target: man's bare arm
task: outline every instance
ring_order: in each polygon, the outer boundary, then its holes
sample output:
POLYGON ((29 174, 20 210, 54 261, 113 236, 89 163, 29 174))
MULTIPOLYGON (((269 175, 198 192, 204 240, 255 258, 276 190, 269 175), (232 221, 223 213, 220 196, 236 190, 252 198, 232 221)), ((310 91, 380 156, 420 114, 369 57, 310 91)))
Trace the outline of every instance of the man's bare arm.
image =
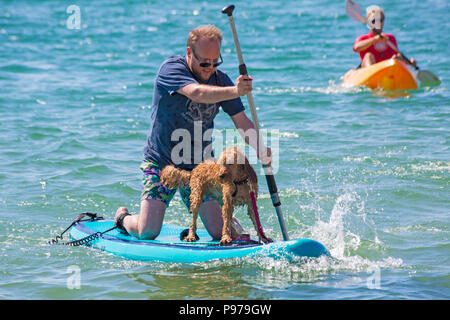
POLYGON ((228 87, 214 86, 205 84, 193 83, 180 88, 177 92, 184 95, 193 101, 200 103, 206 103, 210 104, 233 99, 237 98, 246 94, 252 90, 252 78, 248 76, 241 76, 237 80, 235 86, 226 86, 228 87))

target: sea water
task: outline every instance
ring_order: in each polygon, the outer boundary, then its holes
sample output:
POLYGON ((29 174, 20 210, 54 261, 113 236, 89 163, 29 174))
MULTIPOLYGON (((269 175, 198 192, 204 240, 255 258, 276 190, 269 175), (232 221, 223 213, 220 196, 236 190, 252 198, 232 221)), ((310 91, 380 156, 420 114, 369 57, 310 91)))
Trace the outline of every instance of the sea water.
MULTIPOLYGON (((162 61, 170 55, 185 54, 187 33, 197 25, 213 23, 224 32, 221 68, 234 80, 238 77, 238 64, 229 24, 221 9, 230 3, 198 1, 0 1, 0 299, 446 299, 450 298, 450 153, 449 149, 450 107, 448 50, 449 16, 448 1, 377 1, 386 11, 385 31, 395 34, 401 51, 417 60, 420 67, 434 71, 442 80, 440 87, 416 89, 400 95, 378 93, 362 88, 344 88, 341 83, 343 74, 360 63, 352 48, 355 38, 369 30, 347 17, 343 1, 236 1, 234 16, 244 58, 254 82, 253 94, 262 131, 271 132, 267 137, 275 153, 277 169, 275 177, 290 238, 312 238, 326 245, 333 257, 305 261, 257 257, 187 264, 130 261, 86 247, 48 246, 46 242, 64 230, 80 212, 91 211, 112 219, 117 206, 127 206, 133 214, 138 212, 141 187, 140 162, 149 127, 155 75, 162 61)), ((255 164, 259 178, 260 195, 258 202, 262 223, 269 238, 283 240, 260 164, 255 164)), ((167 211, 165 221, 188 227, 190 217, 177 194, 167 211)), ((221 111, 215 121, 216 133, 229 143, 225 134, 235 127, 229 117, 221 111)), ((234 213, 253 236, 252 225, 242 208, 234 213)), ((373 3, 358 1, 362 9, 373 3)), ((247 99, 242 99, 250 118, 247 99)))

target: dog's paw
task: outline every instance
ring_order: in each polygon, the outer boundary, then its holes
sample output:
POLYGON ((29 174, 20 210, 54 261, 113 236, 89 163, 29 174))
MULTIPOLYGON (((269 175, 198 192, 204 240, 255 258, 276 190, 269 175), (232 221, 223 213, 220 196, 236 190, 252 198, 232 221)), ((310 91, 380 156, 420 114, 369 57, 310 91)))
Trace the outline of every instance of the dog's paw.
POLYGON ((184 240, 186 242, 193 242, 197 241, 196 237, 194 236, 189 236, 189 235, 185 237, 184 240))
POLYGON ((270 238, 268 238, 264 236, 265 237, 259 237, 259 241, 264 243, 265 244, 275 242, 270 238))
POLYGON ((220 239, 219 245, 226 245, 231 243, 232 242, 232 238, 230 236, 226 235, 224 235, 223 237, 222 235, 221 241, 220 239))

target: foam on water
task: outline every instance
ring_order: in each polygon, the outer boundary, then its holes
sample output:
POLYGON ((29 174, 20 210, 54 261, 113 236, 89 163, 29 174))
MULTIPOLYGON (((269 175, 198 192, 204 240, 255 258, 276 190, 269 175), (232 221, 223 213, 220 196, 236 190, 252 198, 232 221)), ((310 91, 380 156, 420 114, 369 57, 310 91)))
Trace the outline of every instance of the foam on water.
POLYGON ((248 258, 247 262, 256 264, 265 271, 271 271, 287 275, 290 280, 309 281, 321 279, 325 275, 343 271, 350 272, 364 272, 374 267, 381 268, 407 268, 401 258, 385 256, 384 251, 384 244, 378 239, 376 227, 366 215, 364 205, 364 200, 354 192, 347 192, 337 197, 328 221, 319 220, 304 230, 302 234, 320 242, 326 246, 330 252, 332 257, 325 257, 305 259, 294 257, 287 259, 273 259, 269 257, 259 257, 255 260, 248 258), (364 229, 359 227, 363 222, 373 235, 373 239, 364 239, 361 234, 364 229), (356 224, 359 228, 351 228, 356 224))
MULTIPOLYGON (((265 279, 267 285, 273 285, 277 287, 285 286, 297 281, 306 282, 320 281, 330 275, 342 272, 371 272, 372 268, 395 269, 410 268, 399 258, 385 255, 385 245, 378 239, 376 227, 365 211, 364 199, 355 192, 349 191, 337 197, 328 220, 324 221, 320 219, 310 226, 300 223, 296 225, 305 230, 298 232, 293 232, 293 238, 307 237, 318 241, 325 245, 331 253, 331 257, 323 256, 319 258, 302 258, 294 256, 275 257, 268 255, 263 255, 255 257, 245 257, 237 259, 217 260, 192 264, 192 267, 205 271, 226 268, 232 269, 239 268, 247 269, 256 267, 257 272, 265 279), (373 236, 373 239, 364 239, 364 228, 359 228, 363 223, 373 236)), ((178 270, 189 266, 181 264, 164 264, 154 263, 157 269, 168 271, 178 270)), ((279 231, 272 225, 266 228, 266 233, 271 236, 279 231)), ((187 220, 172 219, 169 223, 187 223, 187 220)), ((241 220, 242 224, 247 226, 246 220, 241 220)), ((182 206, 181 202, 177 205, 182 206)), ((250 233, 254 231, 249 229, 250 233)))

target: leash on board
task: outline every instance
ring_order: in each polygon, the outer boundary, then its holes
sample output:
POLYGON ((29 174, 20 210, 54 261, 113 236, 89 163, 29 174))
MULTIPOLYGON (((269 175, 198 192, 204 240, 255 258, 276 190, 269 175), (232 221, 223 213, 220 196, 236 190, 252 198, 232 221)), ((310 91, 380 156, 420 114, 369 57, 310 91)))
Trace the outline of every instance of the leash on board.
POLYGON ((97 232, 81 239, 71 241, 67 242, 60 242, 63 238, 64 234, 71 228, 75 225, 80 222, 86 221, 90 221, 103 220, 103 217, 99 217, 96 213, 84 212, 79 214, 71 224, 59 235, 47 242, 47 244, 51 245, 60 244, 58 245, 78 246, 87 245, 91 242, 100 237, 104 234, 117 228, 117 225, 111 228, 102 232, 97 232), (87 216, 90 218, 83 220, 87 216))

